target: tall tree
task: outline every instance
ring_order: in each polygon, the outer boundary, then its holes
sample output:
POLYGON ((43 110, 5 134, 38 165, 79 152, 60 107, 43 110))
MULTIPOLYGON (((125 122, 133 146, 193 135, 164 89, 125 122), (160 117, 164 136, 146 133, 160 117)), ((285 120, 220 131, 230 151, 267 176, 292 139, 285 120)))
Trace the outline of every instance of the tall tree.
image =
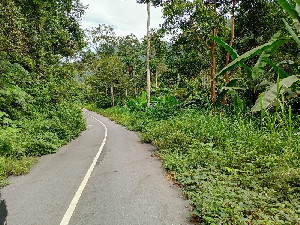
POLYGON ((207 0, 207 1, 196 0, 192 1, 178 0, 168 2, 170 1, 163 1, 162 5, 164 9, 164 15, 166 19, 164 26, 167 29, 179 34, 179 36, 183 35, 188 36, 193 36, 197 38, 193 38, 197 44, 202 43, 205 48, 209 51, 210 59, 211 98, 213 103, 217 102, 216 101, 216 85, 215 81, 216 69, 216 43, 211 37, 215 37, 225 32, 225 23, 226 21, 224 17, 225 11, 228 1, 207 0))
POLYGON ((147 105, 148 109, 150 107, 150 103, 151 87, 151 83, 150 66, 150 2, 148 2, 147 5, 147 57, 146 61, 147 67, 147 105))
POLYGON ((151 57, 152 55, 151 64, 153 65, 154 69, 153 73, 155 73, 155 80, 154 78, 155 84, 155 88, 158 89, 158 79, 160 75, 161 74, 166 71, 166 66, 164 62, 164 59, 167 51, 167 47, 166 42, 162 40, 163 34, 162 30, 156 30, 152 29, 151 32, 151 57))
POLYGON ((103 24, 100 24, 96 27, 94 27, 89 30, 86 31, 86 38, 89 44, 89 47, 99 55, 103 55, 110 56, 115 54, 117 50, 118 40, 114 28, 111 26, 103 24))
POLYGON ((122 60, 124 64, 124 69, 126 78, 128 81, 126 88, 129 92, 129 96, 132 93, 135 97, 137 94, 137 85, 140 75, 141 75, 139 71, 141 70, 140 65, 142 62, 142 60, 140 56, 141 54, 141 44, 136 36, 132 34, 131 34, 124 37, 120 37, 119 39, 117 55, 118 54, 122 60))
MULTIPOLYGON (((232 0, 232 8, 231 25, 231 34, 230 39, 229 46, 232 47, 234 39, 235 25, 235 9, 236 1, 238 0, 232 0)), ((230 58, 230 54, 231 53, 227 52, 226 57, 226 61, 225 65, 227 66, 229 63, 230 58)), ((230 79, 229 78, 229 74, 228 70, 225 74, 225 79, 226 83, 228 83, 230 79)), ((222 101, 223 106, 227 105, 226 104, 226 94, 225 94, 222 101)))
POLYGON ((1 26, 0 31, 1 36, 6 38, 0 42, 0 50, 7 52, 10 60, 19 63, 27 69, 37 71, 41 74, 46 70, 47 66, 58 62, 63 57, 68 57, 74 55, 74 53, 82 49, 84 45, 83 36, 83 32, 80 28, 79 21, 84 12, 84 8, 79 0, 43 1, 25 0, 27 1, 9 0, 4 0, 0 2, 1 15, 0 22, 1 26), (20 33, 16 39, 13 37, 20 33))
POLYGON ((150 49, 151 43, 150 38, 151 40, 150 29, 150 9, 151 1, 153 5, 158 5, 159 3, 159 1, 155 0, 137 0, 137 3, 146 3, 147 5, 147 57, 146 61, 147 69, 146 68, 147 74, 147 107, 150 107, 150 103, 151 87, 151 82, 150 65, 150 49))

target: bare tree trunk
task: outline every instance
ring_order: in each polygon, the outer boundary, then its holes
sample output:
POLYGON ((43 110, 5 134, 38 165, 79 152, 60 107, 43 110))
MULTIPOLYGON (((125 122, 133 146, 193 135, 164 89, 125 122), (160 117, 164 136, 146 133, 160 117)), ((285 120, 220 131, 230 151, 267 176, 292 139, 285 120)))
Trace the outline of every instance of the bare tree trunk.
MULTIPOLYGON (((235 10, 234 12, 235 4, 236 0, 233 0, 232 19, 231 17, 231 39, 229 45, 229 46, 233 47, 232 46, 234 39, 234 32, 235 28, 234 17, 235 15, 234 14, 235 10)), ((229 76, 228 70, 225 74, 225 80, 227 84, 230 81, 229 76)), ((227 51, 226 60, 226 67, 229 63, 230 53, 228 52, 227 51)), ((227 105, 226 104, 226 94, 225 94, 222 101, 223 106, 227 105)))
POLYGON ((151 89, 150 66, 150 2, 148 2, 147 5, 147 11, 148 15, 147 20, 147 57, 146 61, 147 67, 147 106, 149 109, 150 105, 150 99, 151 89))
POLYGON ((112 106, 115 106, 114 93, 114 88, 112 84, 111 87, 111 98, 112 106))

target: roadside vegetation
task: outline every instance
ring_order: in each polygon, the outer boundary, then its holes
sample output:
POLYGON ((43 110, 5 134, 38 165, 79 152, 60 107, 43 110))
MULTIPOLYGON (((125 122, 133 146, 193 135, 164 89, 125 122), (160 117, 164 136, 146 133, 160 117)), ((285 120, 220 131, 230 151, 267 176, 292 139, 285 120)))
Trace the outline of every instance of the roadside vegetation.
POLYGON ((158 107, 152 107, 144 111, 127 107, 115 107, 104 110, 91 107, 90 109, 96 111, 125 126, 132 130, 140 131, 142 140, 154 144, 158 149, 155 153, 161 157, 165 168, 189 199, 194 208, 190 216, 197 221, 206 224, 295 224, 299 223, 300 198, 299 194, 300 168, 300 144, 299 139, 300 129, 293 127, 292 136, 288 135, 290 131, 287 124, 276 128, 272 127, 268 128, 266 122, 260 129, 260 119, 247 115, 230 115, 219 113, 212 115, 211 111, 198 108, 191 109, 187 108, 179 109, 178 105, 165 109, 158 107))
POLYGON ((147 36, 139 40, 134 34, 119 37, 112 26, 101 24, 84 32, 79 24, 85 8, 79 0, 41 1, 4 0, 0 4, 0 187, 6 184, 5 178, 9 175, 26 173, 36 161, 36 156, 53 153, 62 145, 76 137, 86 126, 78 105, 83 105, 110 118, 132 130, 139 131, 143 140, 157 146, 156 154, 161 158, 168 173, 189 199, 193 208, 190 217, 199 224, 300 224, 300 83, 299 79, 300 51, 300 0, 224 0, 220 1, 196 0, 138 0, 137 3, 145 4, 145 12, 149 19, 151 6, 161 7, 165 21, 160 29, 154 31, 147 22, 147 36))
MULTIPOLYGON (((151 143, 157 147, 156 153, 161 159, 168 174, 190 201, 193 209, 190 215, 191 219, 198 224, 300 224, 300 171, 299 62, 300 3, 296 0, 288 2, 284 0, 272 1, 184 1, 150 1, 152 5, 163 7, 165 22, 160 30, 151 30, 150 66, 151 82, 151 93, 149 93, 147 55, 148 37, 139 42, 133 35, 117 38, 112 27, 101 25, 88 32, 89 46, 95 46, 96 52, 89 51, 85 52, 81 61, 77 63, 78 72, 82 75, 86 89, 85 96, 87 108, 102 114, 134 131, 139 131, 143 141, 151 143), (168 34, 169 41, 163 40, 164 34, 168 34)), ((137 1, 141 3, 149 3, 149 1, 137 1)))
POLYGON ((77 105, 80 101, 78 92, 80 88, 72 66, 67 60, 84 47, 83 32, 79 26, 78 21, 82 13, 83 8, 79 1, 59 1, 7 1, 0 1, 0 10, 1 14, 0 21, 0 188, 7 183, 6 178, 10 175, 18 175, 28 172, 29 168, 37 161, 36 156, 53 153, 62 145, 76 137, 86 127, 81 111, 77 105))

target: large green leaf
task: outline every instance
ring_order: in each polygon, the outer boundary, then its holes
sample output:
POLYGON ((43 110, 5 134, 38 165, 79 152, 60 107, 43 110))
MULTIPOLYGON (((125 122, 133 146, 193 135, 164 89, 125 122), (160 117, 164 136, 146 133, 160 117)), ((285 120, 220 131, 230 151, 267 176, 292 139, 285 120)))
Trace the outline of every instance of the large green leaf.
MULTIPOLYGON (((263 75, 264 69, 267 63, 262 59, 268 58, 280 47, 280 43, 279 42, 275 42, 277 43, 275 46, 275 43, 272 47, 268 48, 264 51, 262 53, 256 63, 252 70, 252 79, 254 80, 258 78, 262 73, 263 75)), ((269 42, 273 42, 279 39, 281 32, 278 32, 274 35, 273 35, 269 42)))
MULTIPOLYGON (((293 21, 296 29, 299 34, 300 32, 300 20, 298 19, 294 19, 293 21)), ((299 17, 300 15, 300 0, 297 0, 296 8, 295 8, 298 13, 299 17)))
POLYGON ((280 78, 286 78, 290 76, 292 76, 280 68, 269 59, 267 58, 263 58, 263 60, 273 68, 276 73, 277 74, 278 74, 280 78))
POLYGON ((282 45, 287 40, 281 39, 283 40, 272 41, 265 44, 257 47, 245 53, 234 60, 225 67, 219 72, 217 76, 223 75, 226 72, 231 70, 245 61, 250 58, 258 54, 271 47, 278 45, 282 45))
POLYGON ((223 41, 219 38, 215 36, 210 37, 217 42, 216 43, 224 47, 227 52, 229 52, 229 53, 232 58, 232 59, 236 59, 239 56, 237 52, 229 45, 223 41))
MULTIPOLYGON (((290 3, 286 0, 278 0, 279 3, 282 8, 294 19, 300 20, 300 18, 299 14, 290 3)), ((299 5, 298 1, 297 4, 299 5)))
MULTIPOLYGON (((277 84, 278 83, 271 85, 269 89, 261 94, 262 98, 263 107, 262 108, 264 109, 272 105, 277 97, 277 88, 278 90, 277 84)), ((283 79, 279 82, 280 92, 280 94, 284 94, 288 88, 290 88, 293 84, 299 80, 299 78, 295 75, 293 75, 283 79)), ((252 108, 251 111, 253 112, 257 112, 261 110, 261 104, 260 99, 257 99, 256 103, 255 104, 252 108)))
POLYGON ((298 13, 300 16, 300 0, 295 0, 296 2, 296 8, 295 9, 298 13))
POLYGON ((229 90, 229 94, 230 94, 233 100, 234 104, 234 110, 236 113, 240 112, 244 109, 245 105, 245 101, 240 98, 238 94, 235 90, 229 90))
POLYGON ((282 19, 286 27, 286 28, 291 35, 294 40, 295 40, 298 45, 299 47, 300 45, 300 41, 297 35, 292 29, 286 21, 285 19, 282 19))
MULTIPOLYGON (((233 60, 234 59, 238 58, 239 56, 235 49, 234 49, 226 43, 217 37, 213 36, 211 38, 215 40, 217 44, 218 44, 225 48, 226 51, 229 52, 230 56, 231 56, 233 60)), ((245 69, 249 77, 252 77, 252 72, 251 68, 244 64, 245 63, 240 62, 239 65, 245 69)))
POLYGON ((224 96, 231 91, 241 90, 245 90, 245 89, 238 86, 238 81, 242 80, 240 79, 234 79, 230 80, 225 86, 223 86, 217 96, 217 101, 220 105, 222 101, 224 96))

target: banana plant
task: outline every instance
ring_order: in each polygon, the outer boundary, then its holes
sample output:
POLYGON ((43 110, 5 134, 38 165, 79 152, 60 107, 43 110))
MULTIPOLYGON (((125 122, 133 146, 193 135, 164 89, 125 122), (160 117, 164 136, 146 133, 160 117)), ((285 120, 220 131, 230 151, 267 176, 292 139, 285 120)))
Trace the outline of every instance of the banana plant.
MULTIPOLYGON (((233 60, 230 64, 221 70, 217 76, 221 76, 226 72, 238 66, 243 67, 246 71, 249 77, 254 80, 258 79, 261 74, 263 74, 264 68, 268 63, 272 67, 276 73, 280 74, 280 77, 283 78, 290 76, 290 75, 281 69, 270 60, 269 61, 269 57, 281 46, 289 40, 288 38, 280 38, 281 33, 278 32, 265 44, 257 47, 239 56, 235 50, 227 44, 217 37, 212 37, 218 44, 224 47, 227 52, 229 52, 233 60), (244 62, 248 59, 259 54, 260 54, 260 56, 257 62, 253 68, 248 67, 244 62)), ((231 97, 237 96, 236 90, 240 89, 236 86, 236 82, 230 82, 225 86, 223 87, 219 95, 218 99, 223 96, 228 92, 233 96, 231 97)), ((268 101, 265 101, 266 107, 271 104, 267 104, 268 101)), ((271 95, 266 95, 266 97, 273 96, 271 95)))
POLYGON ((257 79, 261 73, 261 72, 266 64, 266 63, 262 61, 262 58, 267 58, 273 53, 281 46, 285 43, 291 39, 287 38, 280 38, 279 40, 280 32, 278 32, 266 43, 251 50, 239 56, 234 49, 217 37, 210 37, 213 39, 219 44, 226 49, 234 60, 225 67, 219 72, 217 76, 220 76, 225 74, 226 72, 231 70, 239 66, 242 66, 246 71, 249 76, 250 74, 253 80, 257 79), (261 56, 256 64, 252 69, 245 65, 244 62, 249 59, 261 53, 261 56))
MULTIPOLYGON (((268 58, 281 46, 285 43, 291 39, 287 38, 283 38, 279 39, 280 35, 280 31, 271 38, 269 42, 263 45, 257 47, 239 56, 236 51, 220 39, 216 37, 211 37, 219 44, 225 48, 231 55, 234 60, 227 66, 220 71, 218 75, 219 76, 223 75, 225 72, 230 70, 238 66, 241 66, 245 68, 248 74, 250 70, 251 78, 254 80, 258 79, 261 74, 263 74, 264 68, 268 63, 280 77, 280 78, 284 78, 279 82, 280 87, 284 87, 281 90, 281 94, 285 93, 291 87, 293 83, 297 82, 300 78, 296 75, 292 76, 280 68, 268 58), (245 65, 244 61, 258 54, 260 54, 258 61, 252 69, 245 65)), ((264 103, 263 108, 269 107, 276 98, 276 93, 274 96, 274 84, 272 84, 266 92, 262 93, 262 99, 264 103)), ((256 112, 261 110, 260 103, 258 99, 257 101, 253 108, 252 107, 252 112, 256 112)), ((223 88, 223 92, 228 91, 233 89, 233 87, 227 88, 223 88)))
MULTIPOLYGON (((294 23, 294 26, 297 31, 298 34, 300 33, 300 0, 295 0, 295 6, 286 0, 278 0, 278 1, 280 5, 289 15, 292 19, 294 23)), ((294 32, 293 28, 289 25, 285 19, 282 19, 288 32, 290 33, 292 37, 298 45, 299 47, 300 45, 299 35, 298 35, 294 32)))

